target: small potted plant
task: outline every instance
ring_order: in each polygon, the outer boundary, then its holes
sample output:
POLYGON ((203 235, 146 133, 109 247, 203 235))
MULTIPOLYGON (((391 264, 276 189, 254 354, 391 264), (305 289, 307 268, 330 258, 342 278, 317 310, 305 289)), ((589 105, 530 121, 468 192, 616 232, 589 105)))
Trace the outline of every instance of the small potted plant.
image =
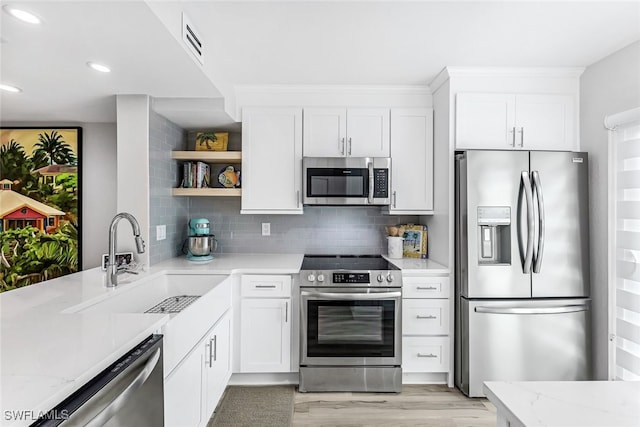
POLYGON ((196 136, 196 151, 226 151, 228 142, 228 133, 222 132, 205 131, 203 132, 198 132, 196 136))

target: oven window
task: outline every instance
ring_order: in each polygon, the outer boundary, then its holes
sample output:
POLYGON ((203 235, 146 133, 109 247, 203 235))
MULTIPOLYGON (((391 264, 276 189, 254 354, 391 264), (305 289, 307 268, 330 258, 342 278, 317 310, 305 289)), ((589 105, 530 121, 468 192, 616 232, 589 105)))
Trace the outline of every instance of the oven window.
POLYGON ((308 304, 307 319, 307 357, 394 357, 394 345, 395 301, 327 301, 309 300, 308 304))
POLYGON ((311 168, 307 170, 307 181, 308 197, 365 197, 368 193, 368 184, 367 179, 368 171, 365 169, 343 169, 321 168, 311 168))

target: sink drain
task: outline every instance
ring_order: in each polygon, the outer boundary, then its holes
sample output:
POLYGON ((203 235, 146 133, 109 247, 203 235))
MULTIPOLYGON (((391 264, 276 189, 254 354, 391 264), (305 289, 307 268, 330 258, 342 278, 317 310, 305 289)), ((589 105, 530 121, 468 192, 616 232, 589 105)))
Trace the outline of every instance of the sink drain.
POLYGON ((184 295, 180 296, 176 296, 167 298, 146 311, 144 313, 179 313, 192 303, 200 297, 198 296, 193 296, 184 295))

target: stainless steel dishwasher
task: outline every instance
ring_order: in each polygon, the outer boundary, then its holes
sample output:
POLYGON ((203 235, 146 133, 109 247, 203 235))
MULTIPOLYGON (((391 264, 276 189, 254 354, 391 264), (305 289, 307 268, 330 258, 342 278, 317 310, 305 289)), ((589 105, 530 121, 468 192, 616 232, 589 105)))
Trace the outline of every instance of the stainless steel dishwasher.
POLYGON ((101 426, 116 427, 164 427, 163 365, 162 356, 162 335, 152 335, 134 348, 30 426, 44 427, 61 426, 67 427, 78 426, 96 427, 101 426))

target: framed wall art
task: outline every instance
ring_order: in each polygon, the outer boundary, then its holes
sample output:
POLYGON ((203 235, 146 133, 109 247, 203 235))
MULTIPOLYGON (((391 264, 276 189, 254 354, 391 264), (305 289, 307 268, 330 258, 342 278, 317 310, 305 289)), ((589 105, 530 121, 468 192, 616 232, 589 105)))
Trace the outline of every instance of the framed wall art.
POLYGON ((82 127, 1 127, 0 132, 0 292, 22 287, 78 271, 81 267, 81 161, 82 127))

